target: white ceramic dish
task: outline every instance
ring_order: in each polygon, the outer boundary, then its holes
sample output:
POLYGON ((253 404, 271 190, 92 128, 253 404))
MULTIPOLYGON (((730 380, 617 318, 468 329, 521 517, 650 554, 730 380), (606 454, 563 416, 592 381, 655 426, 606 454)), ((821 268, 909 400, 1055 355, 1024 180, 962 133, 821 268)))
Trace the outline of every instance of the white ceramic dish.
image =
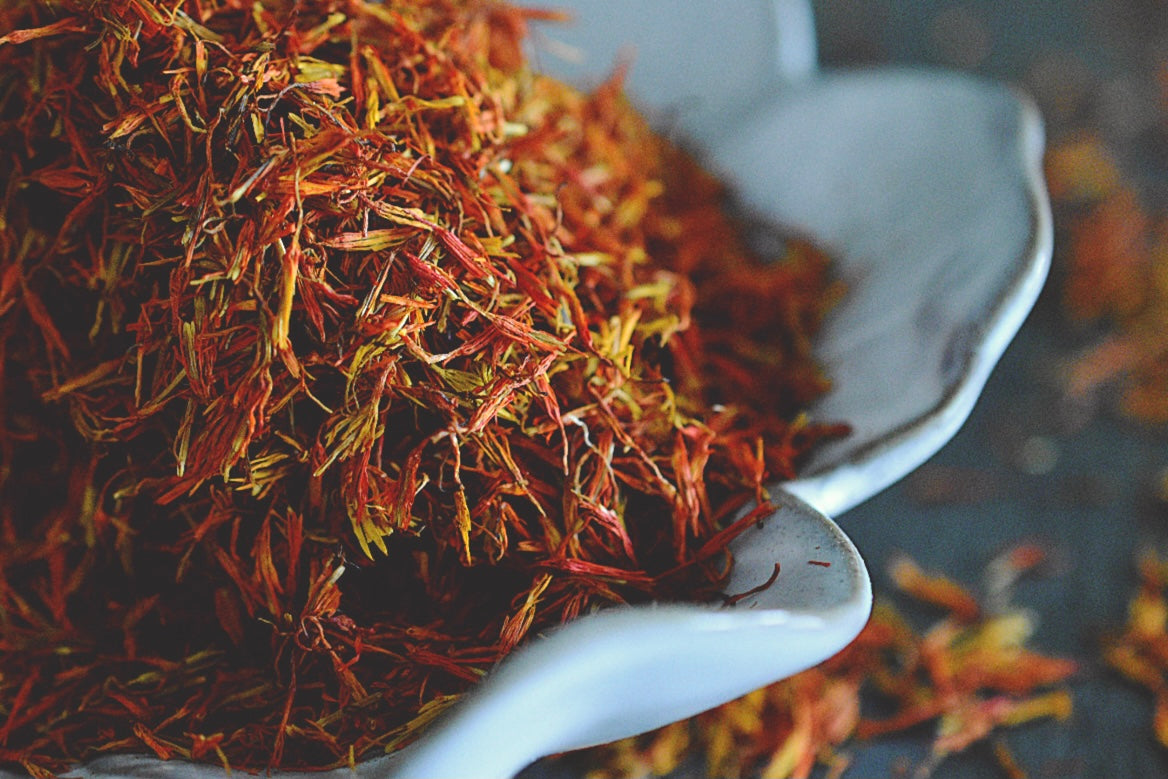
MULTIPOLYGON (((695 140, 752 210, 818 240, 833 254, 850 293, 829 321, 818 350, 836 386, 815 411, 818 418, 848 420, 857 432, 819 452, 800 479, 784 485, 779 512, 735 542, 736 564, 729 591, 744 591, 767 579, 777 561, 784 573, 769 590, 730 609, 696 605, 654 606, 611 610, 577 620, 517 652, 417 743, 394 755, 365 762, 354 773, 366 777, 510 776, 540 756, 631 735, 685 717, 820 662, 847 644, 864 625, 872 601, 868 576, 853 545, 826 515, 845 511, 907 474, 947 442, 965 420, 994 364, 1030 310, 1046 275, 1052 247, 1049 211, 1041 176, 1042 129, 1029 102, 1000 86, 950 74, 897 71, 823 75, 815 73, 810 12, 802 0, 739 0, 731 18, 720 4, 683 4, 667 0, 580 0, 579 23, 553 34, 583 56, 580 62, 564 61, 561 44, 542 48, 540 65, 571 77, 604 74, 625 41, 637 45, 630 89, 663 122, 695 140)), ((212 767, 131 756, 99 759, 74 774, 91 777, 223 777, 212 767)))

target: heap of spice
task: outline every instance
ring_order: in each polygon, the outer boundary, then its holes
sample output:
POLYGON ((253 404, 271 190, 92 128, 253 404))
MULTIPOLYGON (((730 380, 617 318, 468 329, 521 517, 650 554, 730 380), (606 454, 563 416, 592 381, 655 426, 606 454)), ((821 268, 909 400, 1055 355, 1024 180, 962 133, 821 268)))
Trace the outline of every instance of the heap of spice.
POLYGON ((924 631, 917 631, 893 605, 893 599, 879 598, 870 623, 846 649, 825 663, 681 723, 571 757, 591 765, 590 779, 609 779, 668 775, 687 759, 702 759, 707 776, 729 777, 758 776, 767 779, 805 779, 821 768, 829 778, 843 776, 850 764, 849 750, 932 722, 936 732, 928 756, 908 774, 917 779, 932 776, 948 757, 988 740, 1005 777, 1027 776, 1013 757, 1002 731, 1041 718, 1067 719, 1073 707, 1070 692, 1062 685, 1076 670, 1075 662, 1034 651, 1026 645, 1035 627, 1029 612, 1009 603, 1013 583, 1045 559, 1043 548, 1024 543, 993 559, 987 567, 985 593, 979 598, 969 589, 943 575, 927 572, 907 557, 894 560, 888 573, 899 591, 918 605, 941 610, 942 617, 924 631))
POLYGON ((357 0, 17 0, 0 6, 0 760, 40 775, 107 752, 142 752, 248 767, 325 768, 395 749, 527 636, 605 605, 646 600, 715 598, 729 566, 726 543, 767 509, 765 483, 793 475, 796 458, 818 439, 843 428, 808 423, 798 411, 827 386, 811 357, 810 335, 836 295, 823 255, 794 242, 780 262, 762 262, 747 250, 717 184, 678 149, 653 134, 622 96, 619 73, 588 96, 532 72, 521 55, 526 23, 543 15, 486 0, 367 3, 357 0))

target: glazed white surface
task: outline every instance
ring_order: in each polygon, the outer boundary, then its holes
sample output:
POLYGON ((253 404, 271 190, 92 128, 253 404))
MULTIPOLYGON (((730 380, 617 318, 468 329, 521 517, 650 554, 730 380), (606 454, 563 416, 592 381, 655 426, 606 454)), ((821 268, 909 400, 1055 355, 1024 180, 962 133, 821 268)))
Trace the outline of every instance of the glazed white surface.
POLYGON ((966 420, 992 369, 1033 306, 1046 277, 1052 249, 1051 218, 1041 170, 1043 139, 1041 120, 1029 100, 1001 85, 949 73, 880 69, 861 73, 824 75, 798 88, 780 91, 712 149, 713 164, 730 176, 746 206, 824 245, 849 290, 841 306, 829 318, 815 351, 833 382, 833 390, 813 409, 816 418, 848 421, 853 435, 821 447, 789 490, 833 517, 850 509, 914 470, 949 440, 966 420))

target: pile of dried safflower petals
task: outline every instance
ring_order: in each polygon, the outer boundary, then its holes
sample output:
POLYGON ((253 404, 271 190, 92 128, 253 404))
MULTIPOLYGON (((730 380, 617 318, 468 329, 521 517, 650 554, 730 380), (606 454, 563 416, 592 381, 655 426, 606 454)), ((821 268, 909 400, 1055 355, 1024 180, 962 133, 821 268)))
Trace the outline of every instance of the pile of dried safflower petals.
POLYGON ((1074 661, 1044 655, 1026 647, 1034 628, 1032 615, 1008 602, 1012 582, 1045 559, 1041 548, 1027 543, 1010 549, 989 564, 982 598, 945 576, 925 572, 907 557, 894 561, 889 573, 898 590, 914 602, 942 610, 943 616, 923 632, 915 630, 887 599, 879 599, 867 628, 844 651, 821 665, 681 723, 596 749, 587 757, 594 778, 665 776, 696 755, 704 759, 708 776, 759 776, 771 779, 808 776, 820 765, 830 777, 842 776, 849 765, 848 749, 856 743, 934 723, 935 731, 929 758, 916 768, 915 777, 929 776, 949 756, 989 739, 1006 776, 1022 776, 998 731, 1041 718, 1066 719, 1073 708, 1070 691, 1058 685, 1076 672, 1074 661), (874 718, 864 713, 873 704, 890 713, 874 718))
POLYGON ((632 601, 717 599, 730 563, 725 544, 754 520, 738 509, 766 510, 766 484, 794 475, 796 456, 821 436, 843 432, 798 413, 828 386, 811 357, 811 330, 835 295, 824 254, 790 244, 788 262, 767 262, 750 252, 715 180, 651 129, 622 93, 619 73, 588 95, 535 73, 522 58, 527 21, 545 15, 493 0, 8 0, 0 3, 0 761, 39 774, 102 754, 137 751, 246 768, 330 769, 397 748, 527 637, 598 608, 632 601))
POLYGON ((1168 748, 1168 560, 1156 553, 1149 551, 1142 556, 1138 564, 1140 586, 1128 606, 1127 622, 1121 632, 1106 639, 1104 650, 1104 660, 1126 677, 1149 690, 1154 696, 1153 729, 1156 741, 1168 748))

